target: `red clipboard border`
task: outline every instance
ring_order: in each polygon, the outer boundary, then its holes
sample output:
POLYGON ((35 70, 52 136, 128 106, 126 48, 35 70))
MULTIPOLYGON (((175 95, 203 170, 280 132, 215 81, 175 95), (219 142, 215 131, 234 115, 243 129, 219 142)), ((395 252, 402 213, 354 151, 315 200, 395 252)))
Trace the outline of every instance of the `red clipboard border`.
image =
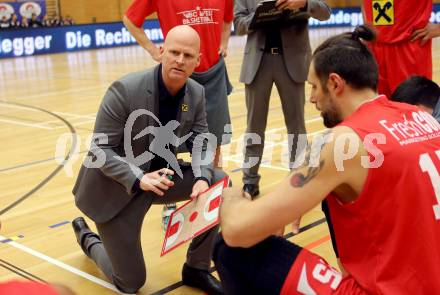
MULTIPOLYGON (((193 234, 192 236, 185 240, 184 240, 165 251, 165 248, 168 234, 171 229, 170 226, 169 226, 177 210, 176 210, 171 213, 167 226, 167 229, 160 256, 161 257, 177 248, 178 247, 200 234, 200 233, 212 228, 218 224, 219 223, 220 215, 219 215, 215 221, 206 227, 193 234)), ((228 176, 210 186, 209 188, 202 192, 203 193, 218 185, 218 184, 223 182, 223 188, 227 187, 229 182, 229 178, 228 176)), ((180 207, 177 209, 180 209, 186 206, 195 200, 190 199, 189 201, 184 204, 180 207)), ((221 206, 221 201, 220 204, 221 206)))

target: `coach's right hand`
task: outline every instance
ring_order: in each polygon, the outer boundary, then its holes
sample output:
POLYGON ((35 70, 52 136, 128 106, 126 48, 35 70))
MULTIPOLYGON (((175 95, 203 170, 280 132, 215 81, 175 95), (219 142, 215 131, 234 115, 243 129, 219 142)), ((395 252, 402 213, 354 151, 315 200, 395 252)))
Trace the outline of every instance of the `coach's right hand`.
POLYGON ((145 191, 151 191, 155 193, 159 196, 163 196, 164 192, 162 191, 167 191, 170 187, 174 185, 174 182, 168 179, 167 175, 174 175, 174 171, 166 168, 162 168, 162 169, 148 173, 144 174, 144 175, 140 181, 140 188, 145 191))

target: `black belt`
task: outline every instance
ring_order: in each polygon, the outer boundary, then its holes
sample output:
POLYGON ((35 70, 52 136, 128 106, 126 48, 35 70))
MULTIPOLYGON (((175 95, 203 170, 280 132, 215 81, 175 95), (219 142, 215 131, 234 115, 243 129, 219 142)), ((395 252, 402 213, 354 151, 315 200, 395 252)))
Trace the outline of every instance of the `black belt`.
POLYGON ((273 47, 269 48, 265 48, 263 51, 266 53, 268 53, 272 55, 281 55, 283 53, 282 48, 278 47, 273 47))

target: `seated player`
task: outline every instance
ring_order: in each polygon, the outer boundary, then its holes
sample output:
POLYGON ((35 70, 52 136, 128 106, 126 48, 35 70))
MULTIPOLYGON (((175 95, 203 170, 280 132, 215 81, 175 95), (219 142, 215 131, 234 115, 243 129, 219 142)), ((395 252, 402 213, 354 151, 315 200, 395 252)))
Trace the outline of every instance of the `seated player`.
POLYGON ((271 192, 251 202, 240 189, 227 189, 223 194, 221 213, 222 236, 217 240, 213 258, 227 295, 243 294, 379 294, 386 295, 409 294, 435 294, 440 288, 440 175, 440 124, 429 114, 412 105, 396 103, 377 93, 378 72, 376 63, 371 53, 361 40, 368 41, 374 38, 373 32, 365 27, 359 27, 352 33, 346 33, 329 38, 315 50, 309 72, 308 80, 312 87, 310 100, 321 113, 326 127, 330 128, 308 150, 303 166, 295 170, 271 192), (328 203, 340 260, 348 275, 344 277, 320 257, 284 239, 271 235, 318 205, 325 198, 328 203))

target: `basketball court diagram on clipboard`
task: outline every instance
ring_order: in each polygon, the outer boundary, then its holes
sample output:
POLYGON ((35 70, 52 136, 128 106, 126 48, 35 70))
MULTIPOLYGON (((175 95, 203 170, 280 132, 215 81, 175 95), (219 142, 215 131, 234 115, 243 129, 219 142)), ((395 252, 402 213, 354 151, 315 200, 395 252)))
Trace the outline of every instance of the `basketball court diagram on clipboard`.
POLYGON ((221 200, 221 196, 224 188, 228 186, 229 178, 227 177, 213 185, 206 191, 202 193, 196 198, 189 201, 173 212, 168 223, 167 229, 161 253, 162 256, 175 249, 179 246, 201 234, 219 223, 219 212, 221 200))

